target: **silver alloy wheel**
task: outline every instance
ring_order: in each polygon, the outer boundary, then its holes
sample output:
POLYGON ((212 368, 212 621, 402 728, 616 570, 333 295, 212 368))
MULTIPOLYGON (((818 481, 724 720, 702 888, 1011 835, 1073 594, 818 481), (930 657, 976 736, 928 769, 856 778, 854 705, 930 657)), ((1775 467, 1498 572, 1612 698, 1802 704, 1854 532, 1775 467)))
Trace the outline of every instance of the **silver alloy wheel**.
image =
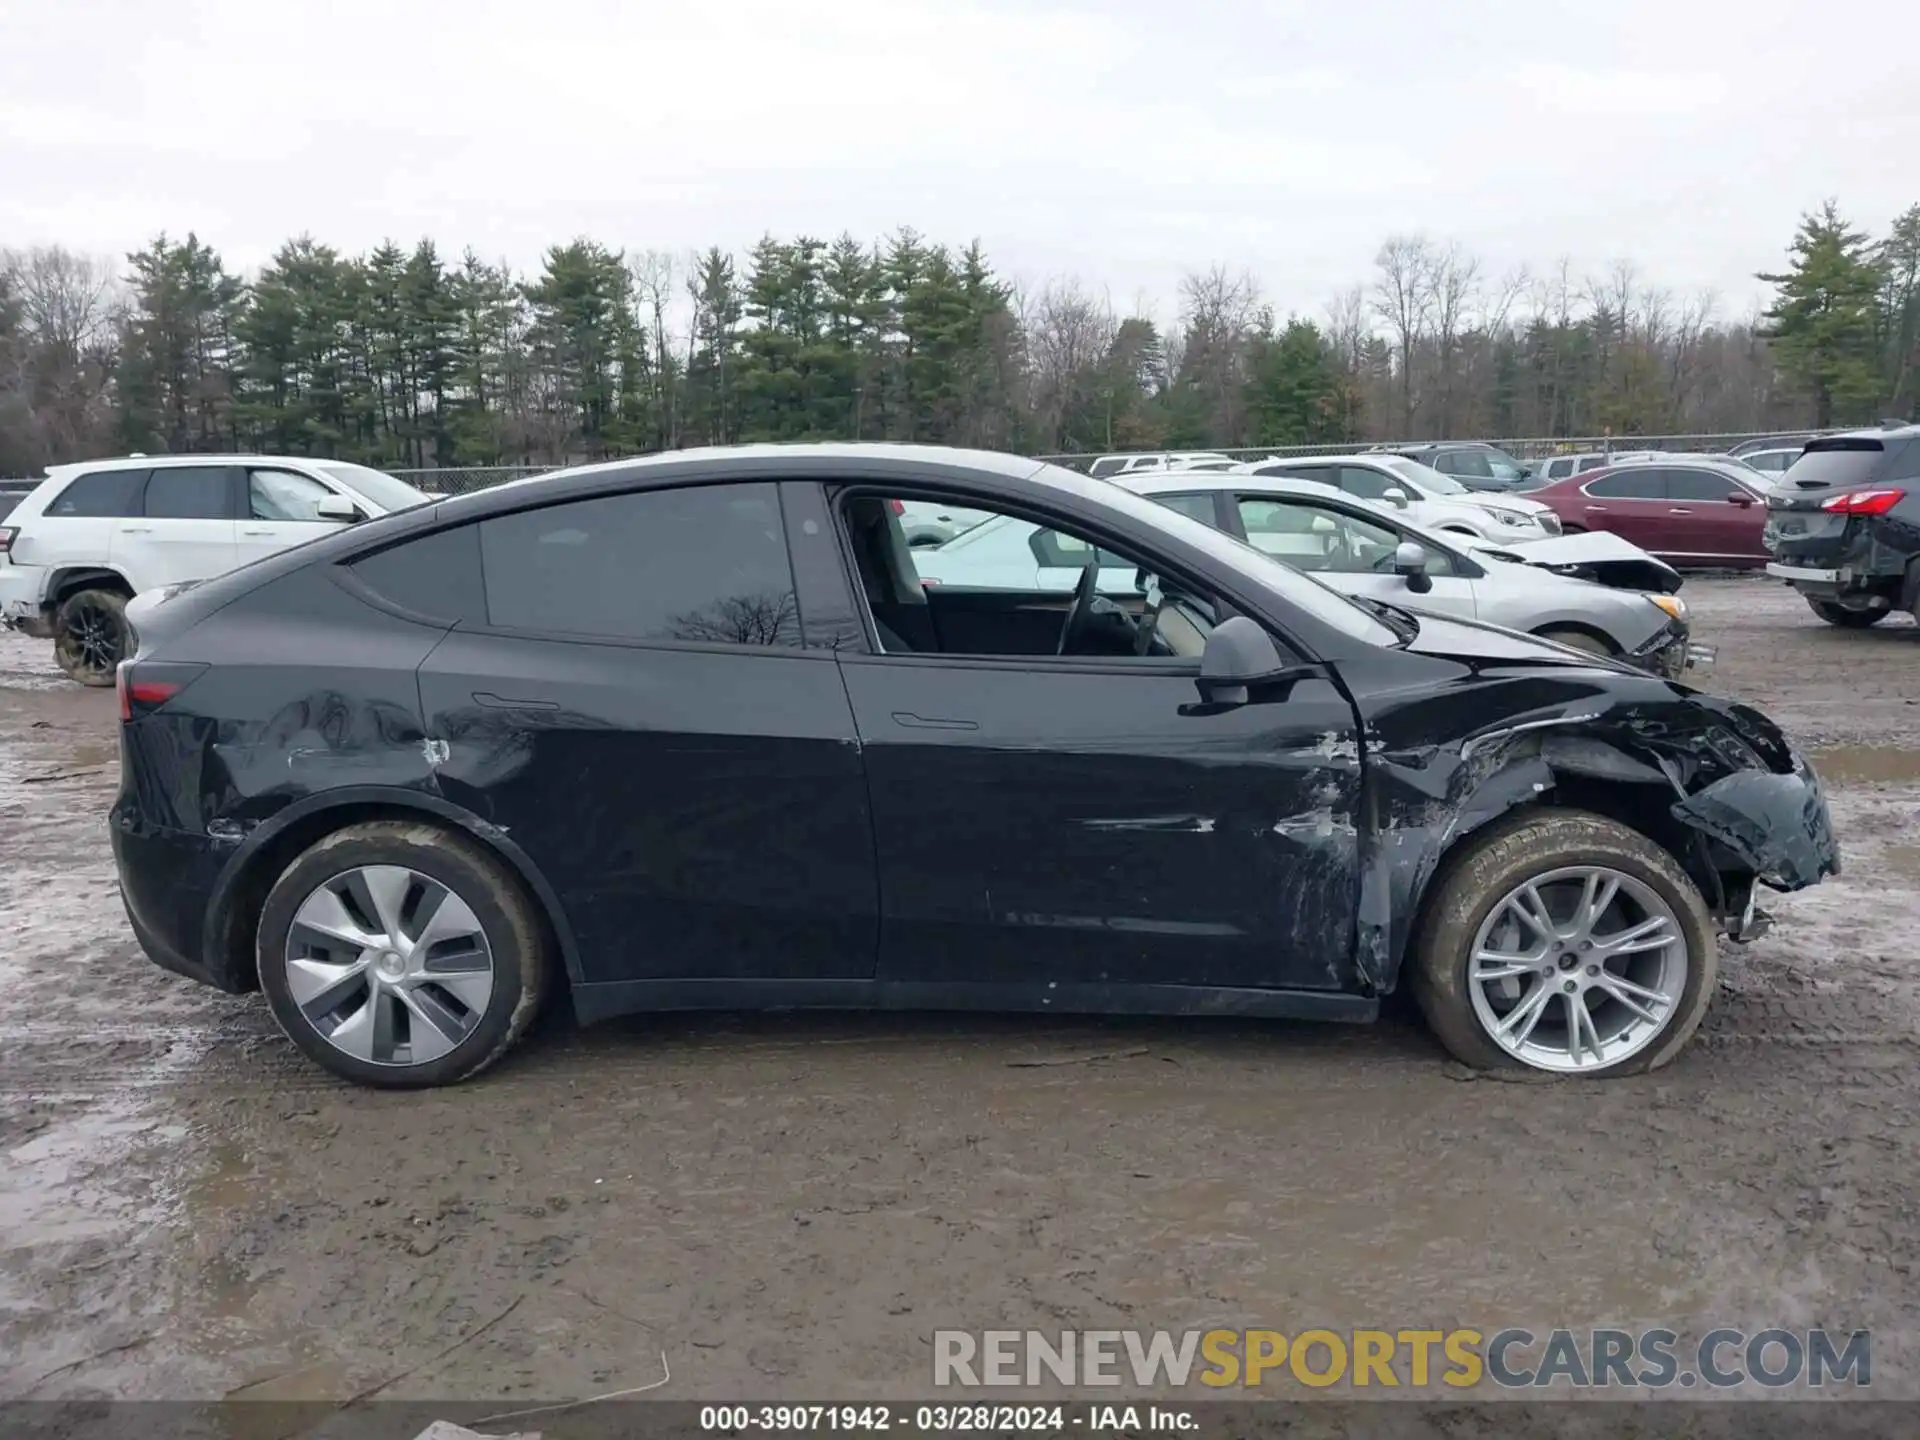
POLYGON ((1591 1071, 1618 1064, 1650 1046, 1676 1015, 1692 969, 1687 941, 1676 913, 1651 887, 1625 872, 1605 866, 1573 866, 1554 869, 1517 885, 1495 904, 1477 932, 1468 963, 1468 985, 1475 1016, 1494 1043, 1529 1067, 1563 1073, 1591 1071))
POLYGON ((291 998, 317 1033, 342 1052, 364 1062, 397 1066, 425 1064, 446 1055, 474 1031, 487 1009, 494 987, 493 956, 485 931, 471 907, 444 884, 407 867, 375 865, 351 869, 324 882, 301 903, 289 930, 284 961, 291 998))

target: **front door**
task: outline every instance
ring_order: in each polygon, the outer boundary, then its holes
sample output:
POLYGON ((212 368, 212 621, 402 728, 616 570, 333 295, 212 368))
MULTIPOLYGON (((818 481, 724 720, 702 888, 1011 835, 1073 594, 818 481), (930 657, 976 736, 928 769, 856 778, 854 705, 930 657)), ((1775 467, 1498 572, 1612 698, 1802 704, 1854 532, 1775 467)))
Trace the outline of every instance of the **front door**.
POLYGON ((1239 495, 1234 506, 1242 537, 1252 546, 1350 596, 1365 596, 1392 604, 1472 619, 1477 612, 1473 581, 1456 573, 1448 554, 1388 524, 1334 505, 1287 496, 1239 495), (1428 562, 1426 589, 1417 590, 1393 567, 1398 544, 1410 539, 1423 545, 1428 562))
MULTIPOLYGON (((1026 624, 1008 621, 998 639, 987 610, 971 600, 965 654, 953 649, 940 586, 915 601, 909 577, 861 573, 852 593, 885 596, 889 609, 863 649, 842 649, 840 663, 865 759, 881 891, 880 978, 947 986, 1059 987, 1061 1006, 1125 1004, 1112 987, 1161 985, 1341 991, 1355 989, 1356 821, 1361 774, 1354 712, 1332 680, 1311 665, 1229 707, 1204 703, 1195 678, 1212 612, 1206 600, 1167 602, 1138 654, 1112 605, 1079 647, 1036 646, 1026 624), (923 603, 934 611, 931 624, 909 624, 897 613, 923 603)), ((1005 610, 1026 617, 1049 605, 1057 628, 1071 602, 1058 592, 1006 596, 1005 610)), ((1162 573, 1146 555, 1108 554, 1100 573, 1162 573)), ((1061 524, 1065 552, 1105 548, 1061 524)), ((887 547, 848 543, 848 554, 885 558, 887 547)))
POLYGON ((1684 541, 1684 552, 1691 556, 1731 563, 1755 563, 1767 559, 1762 540, 1766 508, 1736 482, 1713 471, 1677 467, 1665 469, 1669 506, 1676 528, 1676 541, 1684 541), (1731 496, 1742 495, 1747 503, 1736 503, 1731 496))
POLYGON ((249 466, 246 475, 245 509, 237 527, 237 563, 248 563, 341 529, 343 521, 322 519, 317 512, 318 506, 339 493, 315 478, 281 468, 249 466))
MULTIPOLYGON (((849 702, 831 651, 803 649, 779 500, 771 483, 658 489, 582 500, 481 520, 473 543, 484 578, 484 614, 453 629, 419 669, 419 687, 438 784, 450 799, 501 829, 546 875, 574 929, 586 983, 870 980, 874 972, 877 896, 866 790, 849 702)), ((711 988, 694 993, 703 1004, 725 999, 711 988)))

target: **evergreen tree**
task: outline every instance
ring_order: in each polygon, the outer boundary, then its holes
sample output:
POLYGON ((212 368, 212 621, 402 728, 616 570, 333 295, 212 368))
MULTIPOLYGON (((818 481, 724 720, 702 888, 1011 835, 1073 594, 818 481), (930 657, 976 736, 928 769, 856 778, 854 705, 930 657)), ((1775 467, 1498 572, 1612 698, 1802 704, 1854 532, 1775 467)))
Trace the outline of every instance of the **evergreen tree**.
POLYGON ((1791 247, 1792 262, 1785 272, 1756 277, 1777 287, 1776 301, 1767 313, 1768 333, 1784 375, 1807 395, 1811 403, 1810 421, 1819 428, 1871 419, 1883 389, 1876 343, 1881 274, 1866 236, 1843 220, 1831 200, 1817 213, 1804 216, 1791 247))

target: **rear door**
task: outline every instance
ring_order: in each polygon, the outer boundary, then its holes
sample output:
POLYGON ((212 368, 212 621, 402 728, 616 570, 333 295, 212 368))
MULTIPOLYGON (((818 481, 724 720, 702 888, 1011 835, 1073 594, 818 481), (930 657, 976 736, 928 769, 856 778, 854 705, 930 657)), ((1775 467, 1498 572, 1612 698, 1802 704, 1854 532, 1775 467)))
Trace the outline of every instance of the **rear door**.
POLYGON ((341 529, 345 522, 322 519, 316 512, 320 503, 340 493, 314 477, 279 467, 247 466, 246 475, 245 511, 237 527, 236 542, 237 563, 245 564, 341 529))
MULTIPOLYGON (((757 481, 656 489, 575 500, 486 519, 451 534, 478 600, 423 598, 413 606, 456 605, 463 613, 418 672, 427 735, 448 747, 435 776, 445 796, 508 833, 540 868, 569 915, 587 985, 647 987, 602 992, 586 1011, 673 1002, 675 992, 722 1004, 730 982, 867 980, 874 973, 877 914, 875 859, 858 735, 831 646, 804 646, 777 485, 757 481)), ((389 569, 410 584, 404 554, 389 569)))
POLYGON ((1673 555, 1683 551, 1670 509, 1664 472, 1656 467, 1625 467, 1590 478, 1583 484, 1567 518, 1589 530, 1610 531, 1656 555, 1673 555))
POLYGON ((113 541, 112 560, 137 591, 189 580, 211 578, 233 568, 238 563, 236 530, 243 476, 239 466, 221 465, 156 466, 148 475, 140 515, 118 522, 113 541))

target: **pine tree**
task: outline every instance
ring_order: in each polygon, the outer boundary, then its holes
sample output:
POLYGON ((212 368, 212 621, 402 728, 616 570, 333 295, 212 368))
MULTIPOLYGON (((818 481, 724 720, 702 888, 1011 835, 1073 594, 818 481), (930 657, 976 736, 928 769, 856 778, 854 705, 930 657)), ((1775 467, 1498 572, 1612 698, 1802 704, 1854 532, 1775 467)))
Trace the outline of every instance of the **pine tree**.
POLYGON ((1777 297, 1766 318, 1771 323, 1767 333, 1784 374, 1806 393, 1811 403, 1811 422, 1818 428, 1871 419, 1883 389, 1876 344, 1877 304, 1882 275, 1866 236, 1843 220, 1831 200, 1817 214, 1804 215, 1791 248, 1792 262, 1786 272, 1756 277, 1777 287, 1777 297))

